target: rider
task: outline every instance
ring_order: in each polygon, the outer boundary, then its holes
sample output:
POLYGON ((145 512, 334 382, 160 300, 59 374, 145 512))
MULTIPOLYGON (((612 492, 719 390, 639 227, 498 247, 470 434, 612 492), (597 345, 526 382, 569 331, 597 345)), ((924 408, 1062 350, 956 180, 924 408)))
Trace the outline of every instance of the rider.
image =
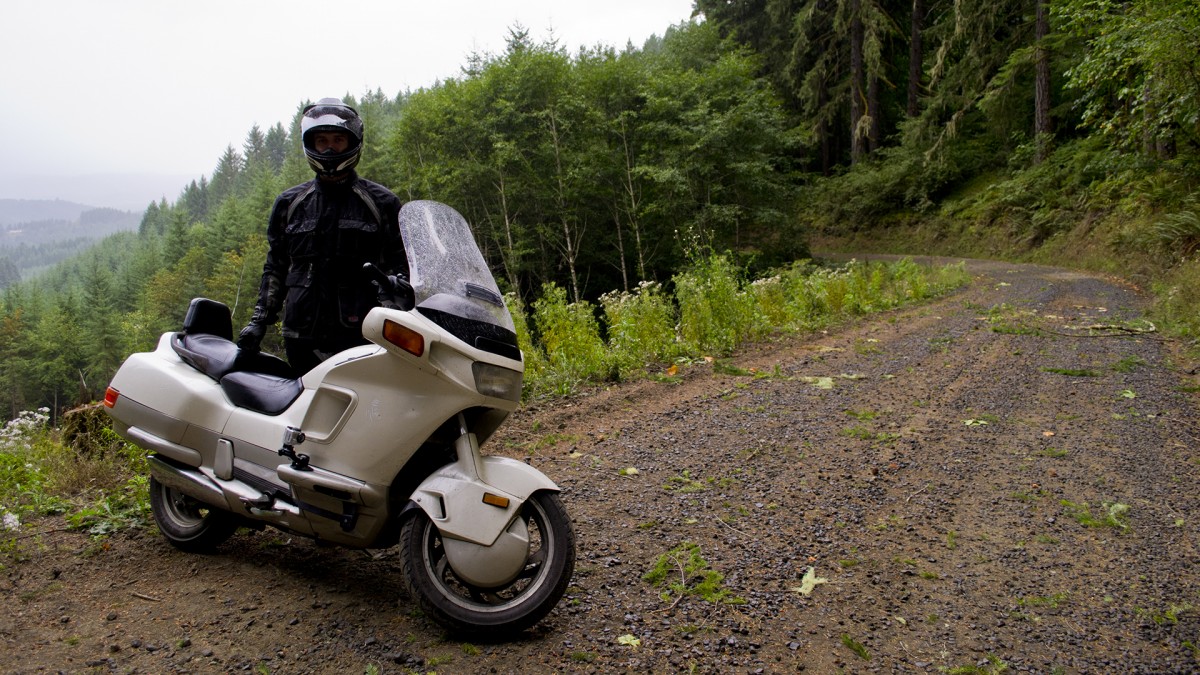
POLYGON ((258 352, 267 327, 274 324, 282 308, 282 330, 287 358, 296 373, 304 373, 336 352, 368 342, 361 333, 361 322, 369 310, 378 304, 376 288, 362 270, 364 263, 373 263, 386 274, 408 276, 408 264, 398 224, 399 198, 382 185, 360 178, 354 170, 363 146, 363 123, 357 112, 337 98, 324 98, 304 109, 301 120, 302 143, 307 160, 317 175, 313 180, 286 190, 276 198, 267 227, 268 250, 255 309, 248 325, 241 331, 237 345, 245 352, 258 352))

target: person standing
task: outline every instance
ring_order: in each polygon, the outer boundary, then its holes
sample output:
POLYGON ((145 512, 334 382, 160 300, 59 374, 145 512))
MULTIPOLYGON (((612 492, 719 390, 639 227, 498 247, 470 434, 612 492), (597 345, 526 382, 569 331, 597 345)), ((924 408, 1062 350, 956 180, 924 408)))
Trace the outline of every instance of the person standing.
POLYGON ((316 174, 313 180, 285 190, 274 202, 267 228, 268 250, 253 316, 236 341, 243 352, 258 352, 267 327, 275 324, 282 310, 282 333, 288 362, 301 375, 339 351, 368 342, 361 333, 361 320, 378 303, 378 291, 362 268, 370 262, 386 274, 408 277, 408 262, 399 228, 400 199, 384 186, 359 177, 355 171, 363 146, 363 123, 356 110, 335 98, 324 98, 304 109, 301 120, 302 145, 308 162, 316 174))

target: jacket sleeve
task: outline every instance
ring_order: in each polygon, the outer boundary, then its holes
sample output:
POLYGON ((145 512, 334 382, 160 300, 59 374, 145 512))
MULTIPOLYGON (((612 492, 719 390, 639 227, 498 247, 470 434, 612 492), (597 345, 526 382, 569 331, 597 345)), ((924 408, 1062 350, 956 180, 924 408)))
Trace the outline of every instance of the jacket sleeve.
POLYGON ((409 267, 407 255, 402 236, 399 227, 399 213, 401 206, 399 198, 389 191, 381 212, 383 237, 383 244, 380 262, 380 268, 389 274, 397 274, 402 275, 407 279, 409 275, 409 267))
POLYGON ((290 264, 290 254, 284 237, 288 210, 291 200, 287 192, 276 199, 269 219, 267 231, 268 250, 263 270, 255 312, 255 318, 261 317, 268 324, 274 324, 282 307, 286 291, 284 283, 290 264))

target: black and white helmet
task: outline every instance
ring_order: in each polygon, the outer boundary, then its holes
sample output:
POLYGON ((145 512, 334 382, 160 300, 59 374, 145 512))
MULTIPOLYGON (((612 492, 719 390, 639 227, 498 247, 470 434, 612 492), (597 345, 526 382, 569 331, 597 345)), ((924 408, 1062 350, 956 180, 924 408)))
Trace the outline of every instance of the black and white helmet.
POLYGON ((301 132, 304 151, 309 164, 318 175, 327 177, 342 174, 353 169, 358 163, 362 147, 364 125, 356 110, 336 98, 324 98, 304 109, 301 121, 301 132), (328 151, 323 154, 316 151, 313 145, 313 134, 322 131, 332 131, 345 133, 349 136, 350 144, 346 151, 335 154, 328 151))

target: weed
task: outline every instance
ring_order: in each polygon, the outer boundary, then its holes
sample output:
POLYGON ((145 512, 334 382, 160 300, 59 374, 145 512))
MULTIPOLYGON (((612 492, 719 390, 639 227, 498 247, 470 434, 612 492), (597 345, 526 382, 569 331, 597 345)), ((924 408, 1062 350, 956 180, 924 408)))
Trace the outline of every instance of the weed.
POLYGON ((1124 531, 1128 530, 1129 526, 1125 519, 1130 509, 1128 505, 1120 503, 1112 503, 1106 502, 1102 503, 1102 515, 1093 515, 1088 503, 1075 503, 1068 500, 1061 500, 1060 504, 1064 507, 1065 513, 1086 527, 1112 527, 1124 531))
POLYGON ((1052 368, 1044 367, 1040 369, 1044 372, 1074 377, 1099 377, 1101 374, 1097 371, 1085 369, 1052 368))
POLYGON ((946 547, 951 550, 955 550, 957 546, 958 533, 952 530, 947 532, 946 541, 946 547))
POLYGON ((691 542, 684 542, 658 557, 652 569, 643 576, 643 580, 658 588, 664 588, 662 599, 667 600, 673 595, 677 597, 676 602, 686 596, 696 596, 707 602, 730 604, 744 604, 744 600, 729 593, 728 589, 723 588, 724 575, 710 568, 709 564, 701 555, 699 545, 691 542))
POLYGON ((989 653, 986 664, 961 666, 942 669, 942 671, 948 675, 997 675, 1008 670, 1008 665, 1003 661, 994 655, 989 653))
POLYGON ((863 356, 877 355, 883 353, 883 349, 878 344, 878 340, 874 339, 856 339, 854 346, 854 350, 858 355, 863 356))
POLYGON ((881 519, 873 525, 868 526, 868 528, 877 531, 886 531, 894 527, 898 527, 904 524, 903 519, 895 515, 890 515, 885 519, 881 519))
POLYGON ((1038 488, 1031 491, 1015 491, 1009 495, 1014 499, 1024 502, 1033 502, 1044 496, 1046 493, 1044 489, 1038 488))
POLYGON ((581 651, 575 651, 570 654, 570 660, 579 663, 592 663, 598 656, 595 652, 581 651))
POLYGON ((531 453, 544 449, 556 446, 563 443, 573 443, 578 441, 578 436, 568 434, 550 433, 537 440, 531 442, 528 446, 528 451, 531 453))
POLYGON ((1068 597, 1068 593, 1057 593, 1047 596, 1030 596, 1019 598, 1017 601, 1018 606, 1025 607, 1043 607, 1056 608, 1068 597))
POLYGON ((1051 458, 1064 458, 1069 454, 1068 451, 1059 449, 1052 447, 1048 447, 1034 454, 1039 456, 1051 458))
POLYGON ((707 488, 704 482, 691 478, 689 470, 684 470, 680 475, 672 477, 664 484, 663 488, 669 491, 676 491, 682 493, 692 493, 706 490, 707 488))
POLYGON ((1121 373, 1129 373, 1144 365, 1145 361, 1139 357, 1135 356, 1128 356, 1119 360, 1110 367, 1113 371, 1121 373))
POLYGON ((866 647, 857 641, 848 634, 842 634, 841 639, 842 643, 861 659, 869 661, 871 656, 866 647))
POLYGON ((841 434, 848 437, 869 442, 889 443, 894 441, 899 438, 899 434, 882 432, 874 432, 862 426, 856 425, 842 430, 841 434))
POLYGON ((879 413, 871 410, 846 410, 845 413, 850 416, 860 421, 868 421, 873 420, 879 417, 879 413))
POLYGON ((1157 625, 1173 625, 1177 624, 1181 615, 1191 612, 1195 609, 1190 603, 1185 603, 1178 605, 1172 604, 1166 611, 1153 611, 1142 608, 1135 608, 1135 614, 1141 617, 1150 619, 1157 625))

